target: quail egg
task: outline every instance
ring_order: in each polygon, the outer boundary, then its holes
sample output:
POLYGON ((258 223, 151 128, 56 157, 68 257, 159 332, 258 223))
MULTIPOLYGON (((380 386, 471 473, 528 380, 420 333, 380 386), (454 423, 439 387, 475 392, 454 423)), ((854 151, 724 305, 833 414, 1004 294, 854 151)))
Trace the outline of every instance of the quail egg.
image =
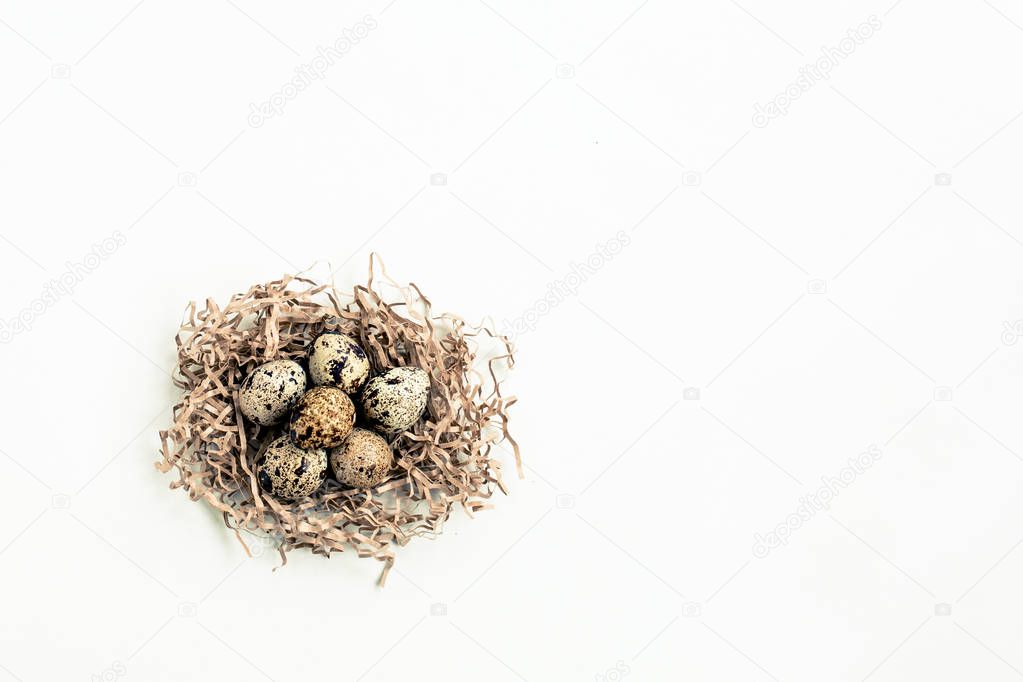
POLYGON ((283 499, 297 499, 305 497, 316 491, 326 478, 328 467, 328 455, 325 449, 302 449, 291 442, 286 434, 272 441, 256 465, 256 475, 261 489, 270 494, 283 499))
POLYGON ((239 401, 243 415, 251 421, 264 426, 273 424, 281 420, 299 400, 306 388, 306 376, 301 366, 292 360, 276 360, 261 365, 253 370, 243 381, 240 388, 239 401))
POLYGON ((386 435, 393 435, 408 429, 421 417, 426 407, 430 384, 429 376, 424 370, 413 367, 397 367, 369 380, 361 395, 361 406, 368 424, 374 429, 386 435))
POLYGON ((292 441, 301 448, 327 448, 340 445, 350 433, 355 423, 355 408, 350 398, 339 387, 317 386, 305 393, 298 402, 292 414, 289 426, 289 434, 292 441))
POLYGON ((314 340, 309 353, 309 372, 314 385, 331 385, 336 386, 348 394, 354 394, 362 388, 370 374, 370 364, 365 352, 353 339, 343 334, 330 332, 322 334, 314 340))
POLYGON ((355 428, 341 446, 331 450, 329 456, 330 465, 337 480, 344 485, 356 488, 363 488, 375 486, 385 481, 394 465, 394 459, 389 445, 381 436, 366 429, 355 428))

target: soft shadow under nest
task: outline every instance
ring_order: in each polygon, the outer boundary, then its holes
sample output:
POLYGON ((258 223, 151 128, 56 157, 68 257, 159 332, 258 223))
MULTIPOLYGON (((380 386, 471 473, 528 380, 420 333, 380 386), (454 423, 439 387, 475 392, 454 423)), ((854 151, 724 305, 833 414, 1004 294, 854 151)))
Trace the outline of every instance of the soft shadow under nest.
POLYGON ((235 295, 223 310, 209 298, 203 311, 191 302, 177 336, 178 360, 174 381, 185 393, 173 410, 174 424, 161 433, 162 457, 156 467, 163 472, 176 468, 180 477, 170 487, 186 489, 192 500, 204 499, 221 513, 249 553, 239 531, 265 533, 276 542, 283 562, 287 551, 304 547, 324 556, 348 548, 386 563, 379 579, 382 585, 394 561, 391 543, 406 545, 413 537, 438 534, 456 502, 470 514, 490 506, 485 503, 496 487, 507 493, 500 478, 500 462, 490 456, 494 446, 505 439, 511 444, 521 478, 519 448, 508 432, 508 409, 516 399, 501 395, 499 374, 514 365, 512 343, 484 325, 474 328, 453 314, 432 315, 430 303, 414 284, 399 288, 380 266, 385 280, 396 287, 403 300, 388 304, 373 286, 374 261, 371 256, 368 285, 354 287, 352 300, 343 306, 337 290, 301 277, 287 276, 235 295), (375 373, 396 366, 418 366, 431 376, 430 400, 424 417, 408 431, 391 440, 397 465, 388 481, 372 489, 346 489, 331 478, 311 497, 291 502, 278 500, 260 491, 253 468, 260 448, 280 431, 274 427, 259 427, 242 419, 236 388, 247 373, 266 361, 288 358, 303 363, 310 343, 323 331, 341 331, 355 338, 368 354, 375 373), (485 363, 485 374, 474 367, 482 334, 500 351, 485 363))

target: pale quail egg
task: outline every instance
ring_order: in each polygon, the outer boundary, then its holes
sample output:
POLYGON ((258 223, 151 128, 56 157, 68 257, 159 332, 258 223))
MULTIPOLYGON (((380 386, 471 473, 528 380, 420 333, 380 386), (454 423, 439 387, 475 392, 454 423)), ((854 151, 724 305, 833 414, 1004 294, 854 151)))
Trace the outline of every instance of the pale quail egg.
POLYGON ((328 455, 325 449, 303 449, 291 442, 287 435, 283 435, 272 441, 256 465, 256 474, 261 489, 270 494, 282 499, 297 499, 305 497, 316 491, 326 478, 328 467, 328 455))
POLYGON ((355 428, 342 445, 330 451, 329 460, 336 479, 344 485, 356 488, 363 488, 375 486, 385 481, 394 465, 394 459, 388 443, 380 436, 366 429, 355 428))
POLYGON ((355 422, 355 408, 350 398, 339 387, 317 386, 305 393, 298 402, 292 414, 289 426, 289 434, 292 441, 301 448, 327 448, 340 445, 352 430, 355 422))
POLYGON ((387 435, 393 435, 408 429, 421 417, 426 407, 430 384, 429 376, 424 370, 413 367, 397 367, 369 380, 361 396, 361 406, 369 426, 387 435))
POLYGON ((243 415, 251 421, 264 426, 276 423, 286 416, 302 395, 306 387, 306 376, 301 366, 292 360, 276 360, 264 364, 251 371, 241 384, 239 402, 243 415))
POLYGON ((370 374, 370 364, 365 352, 354 340, 344 334, 329 332, 318 336, 310 348, 308 361, 310 376, 314 385, 334 385, 349 394, 354 394, 362 388, 370 374))

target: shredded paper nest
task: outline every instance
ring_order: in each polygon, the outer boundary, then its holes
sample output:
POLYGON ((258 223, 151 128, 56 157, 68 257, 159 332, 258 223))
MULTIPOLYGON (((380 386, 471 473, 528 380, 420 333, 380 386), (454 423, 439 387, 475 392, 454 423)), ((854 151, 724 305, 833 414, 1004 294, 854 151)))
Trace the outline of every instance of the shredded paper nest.
POLYGON ((161 433, 162 457, 156 467, 164 473, 176 468, 178 477, 170 488, 185 488, 192 500, 204 500, 220 512, 250 555, 242 531, 273 541, 286 564, 286 552, 303 547, 325 556, 348 549, 385 563, 379 581, 382 585, 394 561, 393 543, 402 547, 414 537, 438 534, 456 502, 470 514, 486 508, 495 488, 507 492, 501 480, 500 462, 490 455, 501 440, 510 443, 521 478, 520 450, 508 430, 508 410, 516 398, 501 395, 501 377, 514 363, 512 343, 487 325, 471 326, 453 314, 433 315, 430 302, 414 284, 398 287, 379 264, 382 276, 401 300, 387 303, 374 285, 374 259, 371 255, 368 284, 354 287, 352 295, 344 298, 332 287, 295 275, 255 286, 233 297, 224 309, 208 298, 203 311, 191 302, 176 338, 179 359, 173 381, 184 393, 173 411, 174 423, 161 433), (260 427, 242 418, 237 395, 242 380, 254 367, 275 359, 292 359, 302 363, 313 340, 323 331, 340 331, 356 339, 367 353, 375 373, 397 366, 417 366, 431 375, 431 390, 427 411, 417 424, 391 441, 397 465, 388 481, 372 489, 346 489, 331 478, 311 497, 286 503, 260 491, 254 471, 260 448, 280 432, 278 427, 260 427), (492 347, 484 360, 480 346, 492 347))

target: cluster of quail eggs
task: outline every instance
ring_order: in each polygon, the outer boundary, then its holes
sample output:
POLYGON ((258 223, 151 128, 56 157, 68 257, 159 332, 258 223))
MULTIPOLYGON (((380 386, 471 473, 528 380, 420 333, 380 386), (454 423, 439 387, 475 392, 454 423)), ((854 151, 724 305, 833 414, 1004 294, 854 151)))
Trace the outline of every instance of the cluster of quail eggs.
POLYGON ((256 368, 242 381, 238 402, 245 418, 264 427, 287 422, 286 432, 270 442, 256 463, 256 474, 261 489, 275 497, 292 500, 310 495, 322 485, 331 469, 338 483, 353 488, 372 487, 387 480, 394 466, 394 457, 385 437, 392 437, 406 430, 418 421, 426 408, 430 384, 427 372, 415 367, 396 367, 371 378, 371 366, 364 350, 351 338, 341 333, 326 332, 316 338, 308 353, 308 376, 313 386, 307 390, 307 375, 301 364, 292 360, 274 360, 256 368), (363 428, 355 427, 358 420, 363 428))

